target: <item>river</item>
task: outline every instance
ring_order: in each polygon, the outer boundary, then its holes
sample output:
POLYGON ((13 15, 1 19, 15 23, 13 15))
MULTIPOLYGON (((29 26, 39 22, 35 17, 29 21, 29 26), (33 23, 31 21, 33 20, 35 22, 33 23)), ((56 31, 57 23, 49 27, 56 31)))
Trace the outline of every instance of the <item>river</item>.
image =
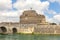
POLYGON ((20 34, 11 34, 9 35, 0 35, 0 40, 60 40, 60 35, 28 35, 22 34, 24 35, 20 34))

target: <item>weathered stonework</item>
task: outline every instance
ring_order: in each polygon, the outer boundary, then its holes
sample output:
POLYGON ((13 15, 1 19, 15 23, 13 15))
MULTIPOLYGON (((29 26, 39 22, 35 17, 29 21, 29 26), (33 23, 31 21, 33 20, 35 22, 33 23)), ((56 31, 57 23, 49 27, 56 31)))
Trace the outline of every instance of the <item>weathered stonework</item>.
POLYGON ((11 33, 30 33, 43 34, 60 34, 60 25, 53 25, 47 22, 46 21, 45 16, 43 15, 37 14, 37 12, 33 10, 28 10, 24 11, 22 15, 20 17, 20 22, 16 23, 18 22, 13 23, 11 22, 4 22, 0 23, 0 33, 8 34, 11 33))
POLYGON ((25 11, 24 10, 23 15, 20 16, 20 23, 23 24, 36 24, 45 23, 46 21, 45 20, 45 16, 43 15, 37 14, 36 11, 32 10, 27 10, 29 11, 25 11))

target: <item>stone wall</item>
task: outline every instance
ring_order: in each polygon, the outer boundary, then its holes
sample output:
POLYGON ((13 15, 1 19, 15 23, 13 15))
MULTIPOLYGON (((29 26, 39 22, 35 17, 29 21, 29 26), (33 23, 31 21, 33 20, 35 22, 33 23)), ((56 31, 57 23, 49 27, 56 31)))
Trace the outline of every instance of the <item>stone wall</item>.
POLYGON ((46 22, 45 17, 44 15, 37 14, 35 10, 26 10, 28 11, 24 11, 22 15, 20 17, 20 23, 23 24, 32 24, 45 23, 46 22))
POLYGON ((4 33, 8 33, 6 34, 13 33, 13 28, 16 28, 17 31, 14 33, 30 33, 43 34, 60 34, 60 25, 46 25, 34 24, 19 24, 21 25, 17 24, 15 25, 17 26, 13 25, 9 24, 11 25, 2 25, 4 24, 0 25, 0 34, 1 32, 4 33), (1 27, 4 26, 5 27, 7 31, 6 32, 2 32, 1 27))
POLYGON ((36 24, 21 24, 20 27, 27 28, 32 27, 30 28, 34 28, 32 32, 32 33, 43 34, 60 34, 60 25, 48 25, 50 24, 46 25, 36 24))
POLYGON ((13 33, 13 29, 15 29, 17 34, 18 32, 19 34, 19 28, 20 30, 19 23, 0 23, 0 33, 5 33, 3 34, 7 33, 5 34, 13 33), (7 31, 4 31, 5 30, 7 31))
POLYGON ((60 25, 39 25, 33 29, 36 29, 34 31, 35 33, 44 34, 60 34, 60 25))

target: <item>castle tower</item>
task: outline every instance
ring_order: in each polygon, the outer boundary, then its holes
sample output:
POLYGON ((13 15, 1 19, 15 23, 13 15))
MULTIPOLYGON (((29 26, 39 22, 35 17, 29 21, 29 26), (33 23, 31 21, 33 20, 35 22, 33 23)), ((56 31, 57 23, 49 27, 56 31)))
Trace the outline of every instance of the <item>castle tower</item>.
POLYGON ((43 15, 37 14, 35 10, 28 10, 24 11, 22 15, 20 17, 20 23, 23 24, 36 24, 45 23, 46 21, 45 20, 45 16, 43 15))

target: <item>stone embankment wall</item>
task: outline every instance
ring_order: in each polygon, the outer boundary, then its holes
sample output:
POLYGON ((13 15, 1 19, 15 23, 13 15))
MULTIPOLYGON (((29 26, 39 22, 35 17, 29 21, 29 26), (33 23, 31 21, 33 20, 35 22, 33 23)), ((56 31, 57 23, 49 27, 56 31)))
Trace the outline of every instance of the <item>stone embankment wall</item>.
POLYGON ((34 27, 34 33, 41 34, 60 34, 60 25, 37 25, 37 27, 34 27))
POLYGON ((28 33, 26 34, 30 33, 43 34, 60 34, 60 25, 48 25, 50 24, 46 25, 34 24, 11 24, 13 25, 9 24, 0 24, 0 33, 9 33, 7 34, 12 33, 28 33), (13 31, 13 29, 14 29, 14 30, 13 31))
POLYGON ((20 26, 19 28, 19 23, 0 23, 0 33, 7 34, 15 33, 19 33, 20 26))
MULTIPOLYGON (((32 31, 30 32, 32 33, 41 34, 60 34, 60 25, 48 25, 50 24, 46 25, 40 24, 42 25, 38 24, 21 24, 20 27, 24 27, 22 29, 24 28, 25 29, 29 28, 30 26, 32 31), (32 29, 33 29, 34 30, 32 30, 32 29)), ((24 32, 23 30, 22 32, 24 32)), ((28 31, 28 30, 27 29, 27 31, 28 31)))

